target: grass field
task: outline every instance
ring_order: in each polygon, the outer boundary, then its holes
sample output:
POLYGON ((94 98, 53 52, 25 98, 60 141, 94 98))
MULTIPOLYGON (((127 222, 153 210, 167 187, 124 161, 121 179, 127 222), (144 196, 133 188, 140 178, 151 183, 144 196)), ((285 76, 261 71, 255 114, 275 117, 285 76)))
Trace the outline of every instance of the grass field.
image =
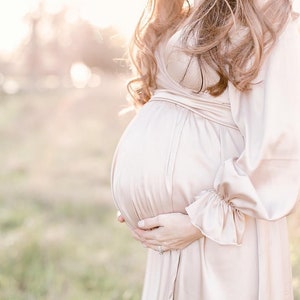
MULTIPOLYGON (((0 102, 0 269, 0 300, 131 300, 140 299, 140 295, 145 261, 145 250, 132 239, 125 226, 116 222, 115 211, 111 198, 109 185, 110 165, 114 149, 122 131, 132 115, 120 117, 116 113, 125 105, 124 96, 125 92, 124 83, 121 77, 104 76, 98 89, 41 91, 10 96, 1 95, 0 102)), ((299 209, 290 219, 291 252, 294 271, 295 299, 300 300, 300 214, 299 209)))

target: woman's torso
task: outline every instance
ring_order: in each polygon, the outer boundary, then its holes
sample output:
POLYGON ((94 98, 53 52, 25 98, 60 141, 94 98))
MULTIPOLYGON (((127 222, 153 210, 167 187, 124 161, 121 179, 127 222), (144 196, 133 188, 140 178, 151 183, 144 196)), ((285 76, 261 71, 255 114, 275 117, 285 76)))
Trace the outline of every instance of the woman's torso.
MULTIPOLYGON (((179 212, 185 213, 185 207, 193 202, 194 196, 202 190, 211 187, 217 170, 221 162, 225 159, 239 154, 243 145, 243 140, 232 119, 227 89, 220 97, 213 97, 206 93, 197 93, 199 85, 199 71, 196 60, 191 61, 178 47, 179 36, 177 32, 168 40, 163 42, 156 51, 156 56, 158 68, 157 81, 158 88, 149 102, 142 107, 123 133, 115 153, 112 172, 112 190, 115 203, 130 226, 135 226, 140 219, 155 216, 162 213, 179 212), (184 72, 188 63, 188 72, 184 72)), ((209 80, 215 80, 215 76, 211 76, 209 80)))

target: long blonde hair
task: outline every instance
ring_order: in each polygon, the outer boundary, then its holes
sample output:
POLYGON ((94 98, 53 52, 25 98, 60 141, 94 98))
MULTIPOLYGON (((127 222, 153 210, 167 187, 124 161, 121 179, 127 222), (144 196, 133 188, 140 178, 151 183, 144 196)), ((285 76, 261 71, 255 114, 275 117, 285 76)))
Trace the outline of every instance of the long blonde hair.
POLYGON ((204 64, 212 68, 219 75, 219 82, 205 88, 201 86, 198 91, 204 90, 214 96, 220 95, 227 87, 229 80, 239 91, 245 91, 251 89, 251 84, 257 75, 262 64, 266 52, 271 49, 280 31, 284 26, 292 12, 292 5, 290 0, 203 0, 191 14, 191 8, 188 0, 149 0, 138 23, 130 45, 129 52, 135 77, 128 84, 128 90, 135 106, 143 105, 150 99, 152 92, 156 87, 156 80, 157 66, 154 51, 166 32, 174 32, 180 23, 190 16, 190 20, 183 34, 183 40, 185 44, 185 52, 198 59, 199 67, 204 64), (189 45, 188 40, 192 37, 197 39, 194 46, 189 45), (232 41, 233 34, 241 37, 238 43, 232 41), (264 4, 258 5, 256 1, 262 1, 264 4), (243 30, 243 34, 239 34, 239 30, 243 30))

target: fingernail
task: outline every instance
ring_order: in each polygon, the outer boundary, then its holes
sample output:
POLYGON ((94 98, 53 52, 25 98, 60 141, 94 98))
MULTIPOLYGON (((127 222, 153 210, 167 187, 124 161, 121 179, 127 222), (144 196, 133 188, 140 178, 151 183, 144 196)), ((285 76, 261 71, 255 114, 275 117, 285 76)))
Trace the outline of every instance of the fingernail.
POLYGON ((143 228, 145 225, 145 224, 144 220, 140 220, 138 223, 138 227, 139 227, 143 228))

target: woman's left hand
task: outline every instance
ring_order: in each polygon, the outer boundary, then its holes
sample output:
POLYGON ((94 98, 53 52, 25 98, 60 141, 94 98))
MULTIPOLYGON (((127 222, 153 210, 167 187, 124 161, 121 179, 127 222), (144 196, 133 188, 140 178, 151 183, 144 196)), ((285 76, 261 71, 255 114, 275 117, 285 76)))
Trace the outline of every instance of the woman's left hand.
POLYGON ((139 228, 137 228, 133 231, 133 235, 135 239, 141 242, 145 247, 150 248, 156 251, 162 252, 172 250, 178 250, 182 249, 186 247, 193 242, 203 237, 203 235, 200 230, 193 225, 192 224, 188 215, 179 213, 170 213, 168 214, 162 214, 155 217, 142 220, 138 224, 139 228))

